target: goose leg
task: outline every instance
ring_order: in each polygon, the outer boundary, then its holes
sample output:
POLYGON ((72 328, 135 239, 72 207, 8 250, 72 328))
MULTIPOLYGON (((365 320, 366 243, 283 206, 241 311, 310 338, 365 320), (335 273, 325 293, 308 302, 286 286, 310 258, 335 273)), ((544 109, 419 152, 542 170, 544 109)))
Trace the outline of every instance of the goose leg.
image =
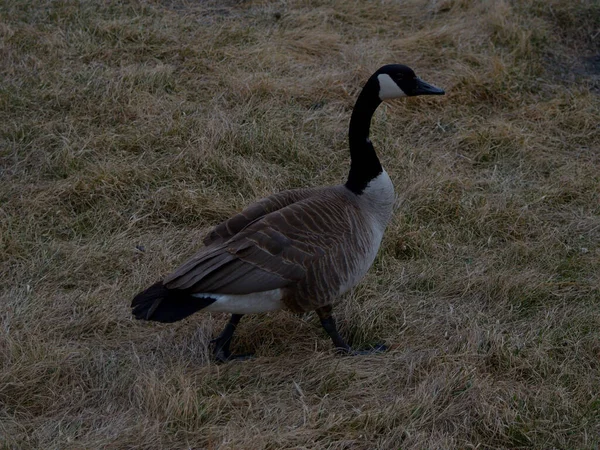
POLYGON ((230 349, 231 340, 237 326, 243 315, 241 314, 232 314, 231 318, 219 336, 211 341, 215 346, 213 352, 215 359, 219 362, 226 362, 235 359, 245 359, 251 356, 247 354, 239 355, 232 355, 230 349))
POLYGON ((332 315, 332 306, 326 306, 315 310, 319 316, 322 325, 325 330, 331 338, 338 352, 347 354, 352 352, 352 348, 348 345, 338 333, 336 323, 334 318, 332 315))
POLYGON ((332 313, 332 307, 329 305, 318 309, 316 311, 319 316, 322 326, 331 338, 336 348, 337 352, 350 355, 359 355, 375 353, 379 353, 388 349, 384 344, 379 344, 366 350, 354 350, 348 345, 338 333, 336 323, 332 313))

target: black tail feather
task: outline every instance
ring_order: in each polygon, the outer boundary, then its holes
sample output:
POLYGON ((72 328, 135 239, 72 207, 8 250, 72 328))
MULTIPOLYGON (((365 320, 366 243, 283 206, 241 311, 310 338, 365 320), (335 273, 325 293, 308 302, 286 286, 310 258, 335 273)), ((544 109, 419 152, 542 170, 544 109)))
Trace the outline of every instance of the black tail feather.
POLYGON ((134 297, 131 305, 133 315, 138 319, 155 321, 168 323, 178 321, 212 304, 217 299, 209 298, 197 298, 184 291, 174 289, 172 290, 165 287, 162 282, 157 282, 134 297))

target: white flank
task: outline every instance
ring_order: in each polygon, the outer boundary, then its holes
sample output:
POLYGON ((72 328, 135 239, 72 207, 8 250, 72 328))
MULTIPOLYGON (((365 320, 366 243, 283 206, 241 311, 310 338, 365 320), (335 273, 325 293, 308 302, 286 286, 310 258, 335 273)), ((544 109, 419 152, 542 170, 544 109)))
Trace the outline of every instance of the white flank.
POLYGON ((379 96, 382 101, 406 96, 406 94, 393 80, 389 75, 385 74, 379 74, 377 77, 380 87, 379 92, 379 96))
POLYGON ((214 303, 203 309, 203 312, 222 312, 236 314, 246 314, 259 313, 283 309, 285 305, 281 299, 282 295, 281 289, 275 289, 273 290, 241 295, 229 294, 201 293, 193 294, 194 297, 207 297, 217 299, 214 303))

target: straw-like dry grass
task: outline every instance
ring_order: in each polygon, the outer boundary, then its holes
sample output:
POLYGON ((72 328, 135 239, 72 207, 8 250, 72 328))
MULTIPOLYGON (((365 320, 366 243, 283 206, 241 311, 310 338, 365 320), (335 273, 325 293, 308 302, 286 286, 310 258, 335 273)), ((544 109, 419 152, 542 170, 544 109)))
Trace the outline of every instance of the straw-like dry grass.
POLYGON ((596 0, 276 1, 56 1, 4 0, 0 6, 0 448, 326 448, 330 449, 597 448, 600 440, 600 44, 600 3, 596 0), (384 339, 393 349, 378 356, 338 357, 315 317, 278 313, 245 318, 236 336, 233 350, 256 352, 255 360, 218 366, 211 362, 207 341, 223 326, 226 316, 197 315, 174 325, 135 322, 129 314, 130 297, 192 254, 208 228, 258 198, 278 190, 343 182, 348 169, 347 124, 358 90, 371 72, 389 61, 409 64, 426 80, 447 89, 446 97, 400 101, 381 107, 373 121, 372 138, 398 193, 397 211, 373 268, 360 286, 336 307, 341 330, 356 346, 384 339))

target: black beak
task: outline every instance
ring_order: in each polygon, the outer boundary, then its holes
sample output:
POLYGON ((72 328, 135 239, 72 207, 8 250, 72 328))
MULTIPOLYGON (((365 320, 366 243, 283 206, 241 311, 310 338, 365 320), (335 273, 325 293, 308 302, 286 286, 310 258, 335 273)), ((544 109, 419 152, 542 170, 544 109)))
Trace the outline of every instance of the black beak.
POLYGON ((444 95, 445 91, 432 85, 425 82, 419 78, 416 78, 416 84, 413 89, 406 93, 410 96, 425 95, 444 95))

